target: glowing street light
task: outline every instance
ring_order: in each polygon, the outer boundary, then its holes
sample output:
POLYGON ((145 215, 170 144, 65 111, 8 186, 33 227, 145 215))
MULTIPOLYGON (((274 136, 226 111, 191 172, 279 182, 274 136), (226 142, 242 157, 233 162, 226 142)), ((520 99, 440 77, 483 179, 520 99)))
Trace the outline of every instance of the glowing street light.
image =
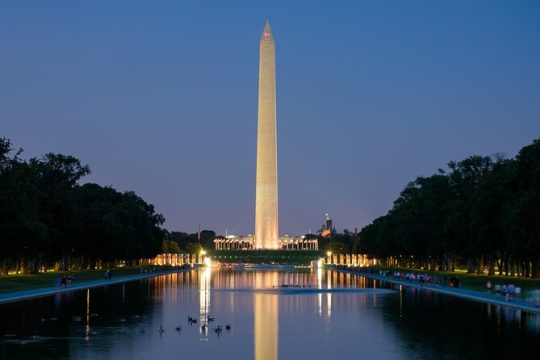
POLYGON ((328 264, 332 264, 332 251, 327 251, 326 256, 327 254, 327 262, 328 264))

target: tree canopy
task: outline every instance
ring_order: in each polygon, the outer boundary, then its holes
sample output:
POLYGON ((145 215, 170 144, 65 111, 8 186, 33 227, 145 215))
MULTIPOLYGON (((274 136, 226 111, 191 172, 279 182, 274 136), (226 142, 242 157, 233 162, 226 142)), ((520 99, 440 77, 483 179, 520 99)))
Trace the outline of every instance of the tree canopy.
POLYGON ((112 188, 89 183, 80 186, 79 181, 91 172, 88 165, 84 165, 77 159, 71 156, 49 153, 39 158, 20 159, 21 150, 14 153, 9 139, 0 138, 0 271, 5 272, 10 269, 32 272, 53 266, 62 269, 77 267, 91 268, 101 263, 112 264, 119 261, 133 262, 143 258, 153 257, 161 251, 164 232, 161 226, 165 220, 162 215, 155 213, 154 207, 132 192, 119 192, 112 188))
POLYGON ((174 231, 166 231, 165 237, 166 241, 174 247, 167 246, 167 249, 177 250, 175 251, 169 251, 173 253, 175 252, 198 253, 203 249, 214 249, 214 240, 217 234, 212 230, 203 230, 199 232, 190 234, 184 232, 174 231), (176 246, 172 245, 174 242, 176 246))
POLYGON ((472 156, 460 162, 450 162, 447 169, 427 177, 419 177, 405 187, 389 212, 362 229, 360 233, 361 250, 393 265, 408 266, 419 266, 449 270, 458 265, 466 266, 469 271, 481 272, 486 269, 491 273, 497 272, 508 274, 518 273, 525 276, 540 277, 540 138, 522 148, 514 159, 505 159, 500 156, 485 157, 481 156, 472 156))

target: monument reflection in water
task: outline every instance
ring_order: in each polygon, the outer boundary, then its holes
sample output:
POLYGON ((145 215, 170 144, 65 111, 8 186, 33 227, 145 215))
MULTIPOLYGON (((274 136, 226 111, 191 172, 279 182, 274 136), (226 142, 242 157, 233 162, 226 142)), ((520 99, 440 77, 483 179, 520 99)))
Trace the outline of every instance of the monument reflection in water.
MULTIPOLYGON (((279 326, 278 321, 279 311, 278 294, 272 294, 254 293, 254 328, 255 350, 255 360, 273 360, 278 358, 278 330, 279 326)), ((269 274, 255 273, 255 289, 270 288, 277 285, 278 278, 278 274, 274 272, 269 274)))
MULTIPOLYGON (((231 277, 236 280, 223 282, 218 279, 212 279, 213 272, 212 267, 210 266, 199 272, 200 310, 200 324, 207 323, 210 312, 211 292, 212 282, 219 290, 230 289, 252 289, 256 290, 273 289, 282 284, 313 287, 323 289, 323 269, 305 272, 280 272, 273 270, 231 271, 217 271, 218 276, 223 277, 224 281, 231 277)), ((253 315, 254 356, 255 360, 277 360, 279 352, 279 303, 280 295, 276 293, 268 293, 255 291, 252 293, 253 315)), ((331 317, 331 293, 317 293, 318 316, 323 316, 323 295, 326 300, 325 313, 327 317, 331 317)), ((327 276, 326 288, 331 289, 331 277, 327 276)), ((207 326, 206 333, 210 330, 207 326)))
MULTIPOLYGON (((279 307, 279 294, 259 292, 254 291, 253 294, 253 308, 254 358, 257 360, 278 360, 279 307)), ((312 278, 312 273, 296 273, 293 275, 279 277, 280 273, 275 271, 255 271, 236 273, 240 278, 238 282, 235 281, 232 287, 230 283, 226 285, 232 288, 236 286, 240 288, 251 288, 255 290, 270 289, 274 288, 285 281, 292 281, 291 284, 301 284, 305 285, 306 279, 308 284, 312 278)), ((201 324, 208 323, 210 310, 212 275, 212 268, 209 266, 199 273, 200 309, 200 320, 201 324)), ((322 287, 322 270, 316 271, 318 288, 322 287)), ((319 314, 322 307, 322 294, 318 294, 319 298, 319 314)), ((328 304, 331 304, 331 293, 326 294, 328 300, 328 304)), ((327 313, 330 314, 330 308, 327 313)), ((208 332, 208 326, 205 331, 208 332)))
POLYGON ((195 359, 261 359, 347 358, 359 355, 369 359, 472 358, 540 358, 540 316, 405 287, 401 288, 352 275, 325 270, 293 270, 289 271, 212 269, 206 268, 100 288, 73 292, 0 306, 0 359, 89 359, 140 360, 176 357, 195 359), (272 289, 281 284, 306 286, 312 289, 272 289), (369 292, 340 291, 339 288, 369 288, 369 292), (197 324, 188 324, 186 316, 198 318, 197 324), (224 328, 222 334, 215 331, 219 324, 224 328), (338 289, 337 293, 329 293, 326 288, 338 289), (380 291, 382 287, 395 289, 391 291, 380 291), (157 330, 162 326, 166 330, 161 333, 157 330), (230 331, 224 327, 231 323, 230 331))

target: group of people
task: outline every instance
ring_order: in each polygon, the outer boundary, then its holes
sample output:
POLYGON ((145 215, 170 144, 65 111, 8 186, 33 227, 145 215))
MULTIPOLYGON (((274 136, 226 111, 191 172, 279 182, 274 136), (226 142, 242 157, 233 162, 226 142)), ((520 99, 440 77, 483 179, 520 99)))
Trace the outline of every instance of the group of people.
POLYGON ((58 276, 55 280, 55 283, 57 287, 66 287, 72 283, 74 279, 74 277, 72 276, 61 276, 63 277, 58 276))
POLYGON ((391 275, 395 278, 397 278, 403 280, 416 281, 422 283, 432 284, 433 282, 433 278, 431 275, 427 274, 410 273, 400 272, 394 272, 393 274, 391 273, 386 276, 391 275))
MULTIPOLYGON (((345 265, 334 265, 333 268, 352 271, 359 274, 365 273, 387 277, 391 277, 397 280, 416 282, 423 284, 446 286, 458 288, 460 284, 460 280, 455 276, 449 278, 446 276, 440 276, 422 273, 412 272, 405 272, 395 271, 356 267, 349 267, 345 265)), ((514 284, 506 284, 502 285, 496 284, 492 284, 489 279, 486 284, 486 288, 491 293, 503 295, 506 301, 522 296, 522 289, 514 284)), ((530 294, 524 297, 528 304, 535 307, 540 307, 540 289, 536 289, 530 294)))
POLYGON ((426 284, 431 285, 435 284, 444 286, 448 286, 452 287, 457 288, 459 287, 460 281, 457 277, 453 276, 448 279, 446 276, 434 276, 430 274, 421 273, 405 272, 398 272, 400 271, 393 272, 387 271, 385 275, 388 276, 392 276, 395 278, 402 280, 406 280, 414 282, 418 282, 422 284, 426 284))
POLYGON ((367 273, 389 277, 399 280, 415 282, 428 285, 433 285, 448 286, 458 288, 460 284, 460 280, 454 276, 447 278, 447 276, 438 276, 425 273, 392 271, 388 270, 380 270, 368 268, 354 267, 348 267, 344 265, 336 265, 335 267, 339 269, 341 268, 351 270, 360 273, 367 273))
POLYGON ((489 279, 486 284, 486 288, 487 288, 489 292, 493 292, 498 293, 504 295, 507 301, 508 301, 510 297, 521 294, 521 288, 511 284, 505 285, 507 284, 501 285, 493 285, 489 279))

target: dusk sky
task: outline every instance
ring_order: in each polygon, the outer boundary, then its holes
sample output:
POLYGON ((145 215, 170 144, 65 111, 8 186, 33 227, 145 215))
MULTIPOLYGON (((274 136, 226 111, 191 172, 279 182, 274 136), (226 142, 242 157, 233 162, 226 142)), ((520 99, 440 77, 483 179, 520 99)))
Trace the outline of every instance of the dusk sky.
POLYGON ((327 211, 331 215, 338 230, 360 228, 387 212, 403 187, 418 175, 430 175, 452 160, 461 160, 473 154, 489 155, 501 152, 512 158, 520 148, 540 136, 540 1, 191 1, 0 1, 0 137, 7 137, 29 157, 55 152, 73 155, 91 167, 92 174, 83 180, 136 192, 166 217, 165 228, 189 232, 202 228, 238 234, 252 233, 254 224, 259 40, 267 18, 271 23, 276 45, 280 228, 282 234, 302 234, 319 228, 327 211))

